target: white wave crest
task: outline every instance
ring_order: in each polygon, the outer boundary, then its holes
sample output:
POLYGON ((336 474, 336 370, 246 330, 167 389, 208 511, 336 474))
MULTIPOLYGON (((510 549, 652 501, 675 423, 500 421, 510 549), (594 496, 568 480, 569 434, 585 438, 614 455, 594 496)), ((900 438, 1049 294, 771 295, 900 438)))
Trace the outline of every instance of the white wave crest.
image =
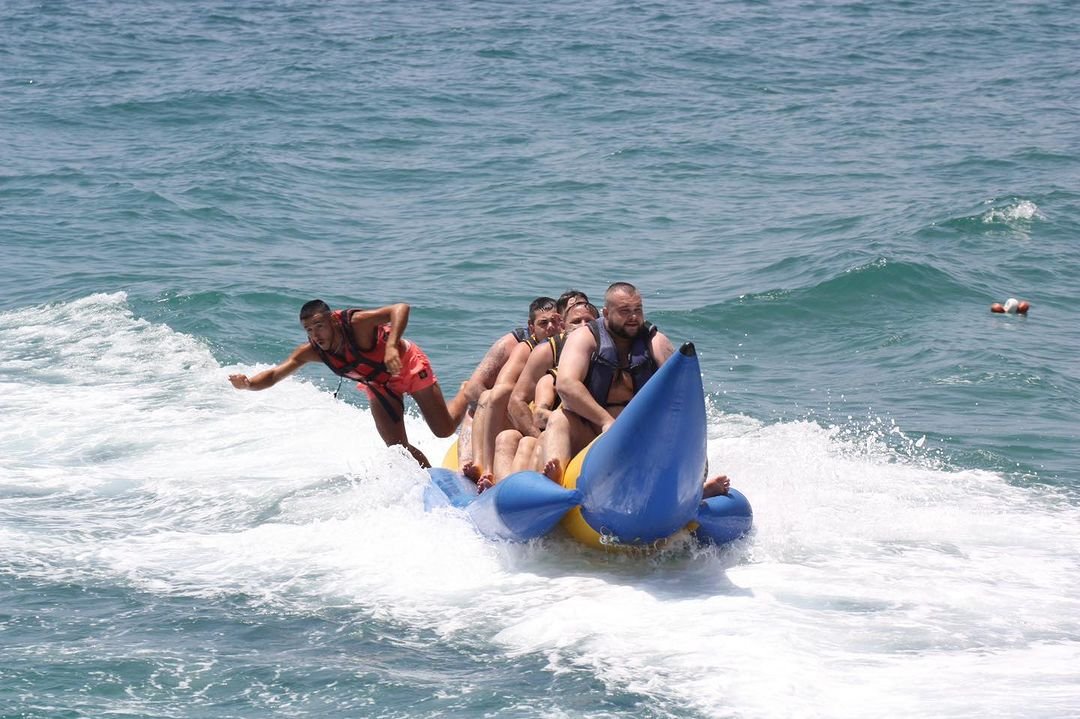
POLYGON ((1019 221, 1030 221, 1036 219, 1044 219, 1036 203, 1028 200, 1022 200, 1000 208, 993 208, 982 214, 982 222, 987 223, 1009 223, 1019 221))

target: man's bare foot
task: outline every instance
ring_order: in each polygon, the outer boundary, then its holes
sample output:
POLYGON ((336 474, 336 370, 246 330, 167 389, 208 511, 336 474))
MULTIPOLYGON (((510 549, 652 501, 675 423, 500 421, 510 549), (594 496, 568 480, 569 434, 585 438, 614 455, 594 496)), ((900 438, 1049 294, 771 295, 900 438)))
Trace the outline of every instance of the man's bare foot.
POLYGON ((467 461, 461 468, 462 474, 467 478, 476 483, 481 479, 482 474, 482 470, 480 466, 471 461, 467 461))
POLYGON ((560 460, 556 458, 550 460, 544 465, 543 474, 557 484, 562 485, 562 469, 560 460))
POLYGON ((725 475, 720 475, 706 480, 703 486, 703 498, 707 498, 720 495, 726 495, 730 487, 730 479, 725 475))
POLYGON ((477 484, 478 492, 482 492, 492 487, 495 482, 493 475, 488 473, 479 477, 477 484))

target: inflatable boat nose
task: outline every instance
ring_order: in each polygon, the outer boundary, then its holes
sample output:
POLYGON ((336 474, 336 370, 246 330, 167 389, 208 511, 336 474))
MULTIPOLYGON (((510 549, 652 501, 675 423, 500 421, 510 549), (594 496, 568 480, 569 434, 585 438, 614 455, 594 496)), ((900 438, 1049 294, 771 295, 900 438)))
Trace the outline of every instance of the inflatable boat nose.
POLYGON ((543 536, 552 530, 570 509, 579 505, 583 496, 580 491, 563 488, 543 475, 533 471, 521 471, 508 476, 483 493, 467 506, 466 510, 484 535, 512 541, 528 541, 543 536))
POLYGON ((687 343, 665 363, 626 407, 609 430, 598 438, 585 456, 576 486, 583 494, 581 516, 595 532, 628 544, 648 543, 673 534, 694 518, 701 500, 706 463, 707 424, 699 364, 693 344, 687 343))

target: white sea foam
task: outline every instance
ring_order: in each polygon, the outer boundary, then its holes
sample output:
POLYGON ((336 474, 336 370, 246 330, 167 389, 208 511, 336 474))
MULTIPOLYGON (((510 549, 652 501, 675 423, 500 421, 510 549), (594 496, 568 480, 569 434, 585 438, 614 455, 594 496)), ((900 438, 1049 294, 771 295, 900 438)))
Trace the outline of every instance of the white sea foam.
POLYGON ((982 222, 987 223, 995 223, 1000 222, 1007 223, 1019 221, 1029 221, 1043 217, 1036 203, 1029 200, 1020 200, 1003 207, 996 207, 989 210, 982 215, 982 222))
MULTIPOLYGON (((70 304, 0 315, 1 410, 9 418, 0 431, 0 551, 21 571, 125 584, 152 592, 213 597, 238 593, 293 611, 315 611, 330 605, 436 632, 445 642, 485 643, 494 654, 545 656, 550 671, 586 670, 616 690, 641 692, 661 705, 717 716, 759 717, 1067 716, 1080 705, 1080 684, 1070 672, 1080 658, 1080 511, 1049 489, 1014 486, 993 473, 939 468, 899 456, 872 434, 855 438, 810 422, 769 424, 713 412, 708 448, 713 469, 729 474, 755 505, 755 535, 733 551, 680 552, 654 560, 603 557, 561 540, 518 547, 485 542, 453 511, 422 512, 424 473, 401 451, 383 447, 366 410, 337 401, 307 382, 290 380, 265 393, 234 392, 224 380, 228 372, 196 340, 131 316, 123 295, 100 295, 70 304)), ((409 434, 435 458, 446 446, 410 416, 409 434)))

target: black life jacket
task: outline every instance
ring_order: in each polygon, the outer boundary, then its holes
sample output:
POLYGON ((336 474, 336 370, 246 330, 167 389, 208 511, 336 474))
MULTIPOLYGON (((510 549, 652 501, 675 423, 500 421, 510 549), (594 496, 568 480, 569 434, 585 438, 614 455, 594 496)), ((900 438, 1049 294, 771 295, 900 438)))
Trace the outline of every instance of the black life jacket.
POLYGON ((584 383, 597 403, 603 407, 612 406, 607 400, 616 371, 620 369, 632 375, 633 393, 635 396, 658 368, 651 346, 651 339, 656 334, 657 328, 649 322, 644 323, 632 342, 628 366, 621 365, 617 349, 603 319, 600 318, 589 322, 587 326, 593 334, 598 346, 590 358, 590 365, 584 383))
POLYGON ((552 354, 552 367, 556 369, 568 335, 568 333, 564 331, 553 337, 546 339, 552 354))
MULTIPOLYGON (((557 383, 558 363, 568 335, 567 331, 564 331, 555 336, 548 338, 546 341, 552 354, 552 367, 544 374, 551 375, 557 383)), ((561 398, 556 391, 554 403, 551 409, 557 409, 561 404, 561 398)))
POLYGON ((518 327, 513 330, 512 333, 519 342, 527 344, 531 349, 535 348, 540 341, 524 327, 518 327))

